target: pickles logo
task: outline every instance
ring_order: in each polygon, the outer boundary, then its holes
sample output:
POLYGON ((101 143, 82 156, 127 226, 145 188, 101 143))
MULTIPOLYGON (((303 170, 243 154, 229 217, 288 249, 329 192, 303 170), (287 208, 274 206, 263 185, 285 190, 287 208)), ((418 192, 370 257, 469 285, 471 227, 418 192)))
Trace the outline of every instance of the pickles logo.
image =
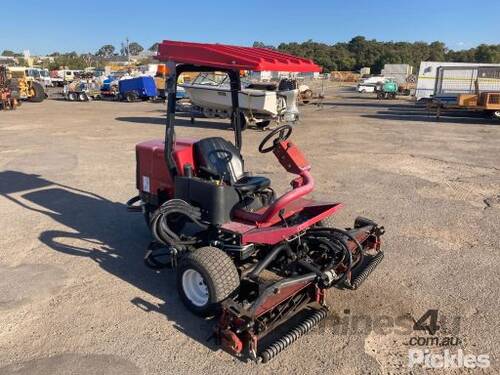
POLYGON ((408 352, 408 367, 412 368, 416 365, 420 365, 425 368, 432 369, 464 368, 468 368, 472 369, 477 368, 488 368, 490 365, 490 359, 488 354, 482 354, 478 355, 470 354, 464 354, 462 349, 458 349, 456 353, 451 353, 449 349, 445 349, 442 353, 436 353, 432 352, 428 349, 422 349, 410 349, 408 352))
POLYGON ((428 332, 430 336, 412 336, 407 344, 414 348, 408 350, 408 367, 412 368, 416 365, 429 369, 469 368, 470 369, 490 367, 490 359, 488 354, 482 354, 478 355, 470 354, 465 354, 462 349, 452 352, 449 348, 460 345, 462 341, 458 336, 446 336, 442 337, 434 336, 442 327, 438 324, 438 309, 430 310, 423 314, 421 318, 415 321, 413 328, 414 331, 424 331, 428 332), (436 349, 441 347, 448 347, 441 352, 436 349))

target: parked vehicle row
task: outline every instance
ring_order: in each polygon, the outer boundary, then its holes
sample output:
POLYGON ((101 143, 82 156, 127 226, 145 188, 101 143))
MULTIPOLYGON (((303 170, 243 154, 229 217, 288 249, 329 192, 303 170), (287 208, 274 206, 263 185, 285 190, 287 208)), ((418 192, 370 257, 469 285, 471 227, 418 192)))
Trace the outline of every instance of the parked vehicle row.
POLYGON ((114 77, 108 77, 101 82, 89 78, 85 79, 77 79, 70 83, 64 86, 63 96, 70 101, 87 101, 93 99, 100 99, 121 100, 129 102, 144 100, 153 99, 158 97, 158 92, 153 77, 147 76, 139 76, 119 80, 115 80, 114 77))

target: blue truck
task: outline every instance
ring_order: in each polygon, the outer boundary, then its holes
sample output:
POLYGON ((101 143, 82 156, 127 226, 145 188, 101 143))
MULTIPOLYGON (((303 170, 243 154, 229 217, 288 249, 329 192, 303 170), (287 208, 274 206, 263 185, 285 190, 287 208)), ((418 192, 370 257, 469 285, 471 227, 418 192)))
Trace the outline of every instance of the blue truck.
POLYGON ((142 76, 133 78, 121 80, 118 83, 119 98, 126 101, 131 102, 139 100, 146 100, 152 98, 158 97, 158 92, 153 78, 149 76, 142 76))

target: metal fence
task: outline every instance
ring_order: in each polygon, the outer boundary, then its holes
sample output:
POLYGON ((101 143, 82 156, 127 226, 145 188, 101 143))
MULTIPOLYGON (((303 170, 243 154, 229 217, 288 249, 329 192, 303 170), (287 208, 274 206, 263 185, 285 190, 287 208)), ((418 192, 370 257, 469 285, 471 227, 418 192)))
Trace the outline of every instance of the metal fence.
POLYGON ((441 96, 457 94, 478 93, 486 91, 500 91, 500 67, 478 67, 455 66, 451 67, 438 67, 435 86, 435 96, 441 96))

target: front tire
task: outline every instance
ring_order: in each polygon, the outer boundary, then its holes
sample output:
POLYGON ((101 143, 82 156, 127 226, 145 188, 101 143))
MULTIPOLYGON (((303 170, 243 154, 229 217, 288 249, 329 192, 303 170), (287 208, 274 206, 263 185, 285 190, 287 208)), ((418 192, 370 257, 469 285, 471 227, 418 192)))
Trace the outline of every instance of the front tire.
POLYGON ((214 314, 222 301, 234 294, 239 287, 240 283, 239 275, 235 266, 231 258, 224 252, 218 248, 206 246, 189 253, 181 259, 177 272, 177 287, 179 295, 183 303, 190 311, 199 316, 206 317, 214 314))

